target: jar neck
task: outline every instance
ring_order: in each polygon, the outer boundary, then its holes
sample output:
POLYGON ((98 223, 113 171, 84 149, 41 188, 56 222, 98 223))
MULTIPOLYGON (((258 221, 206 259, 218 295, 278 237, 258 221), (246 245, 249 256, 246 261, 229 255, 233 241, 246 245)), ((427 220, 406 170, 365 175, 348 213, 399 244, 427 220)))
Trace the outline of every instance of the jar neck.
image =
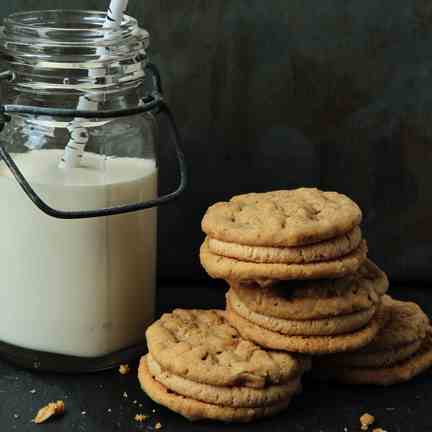
POLYGON ((89 11, 63 10, 51 10, 17 13, 5 18, 4 25, 0 30, 0 59, 2 63, 2 69, 7 69, 14 73, 14 79, 8 83, 9 90, 27 95, 31 98, 65 95, 73 98, 91 93, 102 101, 111 96, 130 93, 141 84, 145 76, 145 68, 148 62, 147 49, 149 45, 149 34, 138 27, 137 21, 131 17, 125 16, 120 28, 115 30, 104 28, 105 13, 89 11))

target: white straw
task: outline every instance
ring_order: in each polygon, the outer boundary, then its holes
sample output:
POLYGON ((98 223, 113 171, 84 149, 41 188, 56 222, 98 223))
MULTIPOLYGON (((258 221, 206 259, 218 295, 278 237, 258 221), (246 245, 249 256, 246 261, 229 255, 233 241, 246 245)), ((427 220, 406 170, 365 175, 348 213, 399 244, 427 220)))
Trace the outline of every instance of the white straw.
POLYGON ((123 16, 127 9, 128 4, 128 0, 112 0, 108 9, 107 15, 104 26, 106 28, 115 28, 120 26, 123 19, 123 16))
MULTIPOLYGON (((80 125, 86 119, 76 118, 71 123, 68 128, 70 137, 60 164, 61 168, 73 168, 79 166, 84 152, 85 147, 88 142, 89 137, 88 130, 80 125)), ((115 29, 120 27, 123 17, 128 5, 128 0, 111 0, 103 27, 107 29, 115 29)), ((77 110, 98 110, 98 103, 97 99, 93 99, 90 94, 79 97, 77 110)), ((105 48, 101 47, 96 51, 99 55, 103 56, 105 52, 105 48)), ((93 75, 90 69, 90 78, 93 75)))

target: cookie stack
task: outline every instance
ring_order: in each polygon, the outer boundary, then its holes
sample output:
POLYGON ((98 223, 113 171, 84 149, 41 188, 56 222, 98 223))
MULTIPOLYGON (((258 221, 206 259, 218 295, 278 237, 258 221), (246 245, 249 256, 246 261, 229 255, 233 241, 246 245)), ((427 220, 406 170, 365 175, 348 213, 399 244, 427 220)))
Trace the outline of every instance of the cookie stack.
POLYGON ((286 408, 295 394, 300 391, 302 374, 310 367, 309 355, 315 355, 314 362, 315 375, 348 383, 388 385, 408 380, 432 366, 432 328, 427 317, 415 303, 397 301, 386 295, 389 285, 387 277, 367 256, 367 248, 359 226, 362 216, 359 207, 347 197, 338 193, 303 188, 294 190, 242 195, 211 206, 203 218, 202 227, 207 236, 200 250, 201 263, 211 277, 226 279, 230 287, 226 295, 226 310, 176 310, 163 316, 148 328, 146 334, 149 353, 140 360, 139 379, 144 391, 155 401, 192 420, 207 419, 244 422, 274 414, 286 408))
POLYGON ((202 221, 202 229, 207 235, 200 252, 201 262, 210 276, 231 281, 255 281, 261 284, 276 280, 286 280, 336 278, 355 272, 365 260, 367 249, 359 227, 362 215, 359 207, 350 199, 344 195, 334 192, 324 192, 310 188, 250 194, 233 197, 230 201, 217 203, 208 209, 202 221))
POLYGON ((256 284, 245 284, 230 281, 231 287, 227 294, 227 311, 230 322, 238 329, 243 336, 267 348, 318 355, 357 349, 371 342, 377 334, 383 322, 383 315, 379 311, 381 297, 388 289, 388 282, 384 273, 370 261, 366 261, 355 274, 340 279, 330 280, 291 282, 280 282, 273 286, 263 288, 256 284))
POLYGON ((224 279, 231 285, 227 295, 227 318, 242 336, 266 348, 312 354, 326 354, 358 349, 371 342, 383 324, 380 302, 388 287, 387 276, 366 257, 367 248, 359 227, 362 215, 358 206, 350 198, 335 192, 323 192, 316 189, 302 189, 243 195, 232 198, 229 202, 218 203, 209 208, 202 221, 202 227, 207 235, 200 252, 201 262, 210 276, 224 279))
POLYGON ((370 344, 363 348, 349 353, 337 354, 321 357, 315 362, 316 376, 335 379, 341 382, 353 384, 365 384, 390 385, 409 380, 429 368, 432 364, 432 330, 428 318, 416 303, 397 301, 388 296, 383 297, 383 311, 386 323, 377 336, 370 344))
POLYGON ((301 376, 310 366, 309 360, 304 356, 264 350, 253 343, 243 339, 237 331, 226 321, 226 312, 217 310, 184 310, 176 309, 172 313, 166 314, 148 328, 146 334, 149 352, 140 362, 139 371, 139 380, 143 389, 151 399, 192 420, 207 419, 244 422, 274 414, 286 408, 295 394, 301 390, 301 376))

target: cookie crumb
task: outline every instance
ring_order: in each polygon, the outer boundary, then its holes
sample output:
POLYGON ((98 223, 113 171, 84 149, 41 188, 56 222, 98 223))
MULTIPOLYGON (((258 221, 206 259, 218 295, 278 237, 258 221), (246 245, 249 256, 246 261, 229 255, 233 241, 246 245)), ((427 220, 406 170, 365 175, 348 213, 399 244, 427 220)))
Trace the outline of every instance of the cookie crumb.
POLYGON ((36 393, 36 389, 33 389, 29 391, 29 393, 34 394, 36 393))
POLYGON ((125 375, 129 373, 130 372, 130 368, 128 364, 121 364, 119 367, 119 372, 120 374, 125 375))
POLYGON ((50 418, 50 417, 63 414, 65 410, 64 401, 60 400, 56 401, 58 402, 52 402, 45 406, 41 408, 38 412, 36 416, 33 420, 33 422, 39 424, 44 422, 50 418))
POLYGON ((149 416, 142 414, 136 414, 134 418, 135 421, 138 422, 144 422, 149 416))
POLYGON ((123 396, 124 398, 128 398, 128 394, 125 392, 124 391, 123 396))
POLYGON ((19 414, 16 413, 12 416, 16 419, 18 419, 20 417, 19 414))
POLYGON ((81 414, 82 415, 86 415, 87 414, 86 411, 82 411, 81 414))
POLYGON ((371 426, 375 421, 375 417, 368 413, 364 413, 360 418, 361 430, 365 431, 368 430, 369 426, 371 426))
POLYGON ((154 427, 155 430, 158 430, 162 428, 162 424, 159 422, 157 422, 154 427))

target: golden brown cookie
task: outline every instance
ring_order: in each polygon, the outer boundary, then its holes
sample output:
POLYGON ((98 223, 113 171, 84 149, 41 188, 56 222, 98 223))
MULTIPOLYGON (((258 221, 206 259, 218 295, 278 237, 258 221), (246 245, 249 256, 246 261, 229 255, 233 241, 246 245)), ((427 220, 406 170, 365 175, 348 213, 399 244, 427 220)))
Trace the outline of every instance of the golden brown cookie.
POLYGON ((371 260, 366 260, 356 273, 339 279, 334 279, 306 281, 283 281, 267 287, 263 288, 256 284, 247 284, 231 281, 230 285, 240 300, 250 310, 263 315, 290 320, 312 320, 350 314, 360 311, 369 309, 380 303, 381 296, 387 291, 389 283, 386 275, 371 260))
POLYGON ((279 264, 257 263, 245 262, 230 258, 214 254, 209 250, 207 240, 205 240, 200 249, 200 256, 201 264, 210 276, 214 278, 237 281, 248 281, 268 279, 275 280, 311 279, 332 278, 339 278, 356 272, 366 258, 367 252, 366 242, 362 241, 359 247, 350 253, 334 260, 320 262, 300 264, 279 264))
POLYGON ((138 376, 142 388, 152 400, 187 418, 192 421, 208 419, 217 420, 225 422, 248 422, 259 418, 273 415, 285 409, 290 404, 291 396, 284 400, 273 405, 263 407, 251 408, 236 408, 211 404, 200 401, 183 396, 169 390, 152 376, 148 369, 146 361, 142 360, 139 367, 138 376))
POLYGON ((315 243, 345 234, 360 224, 362 216, 360 208, 347 196, 334 192, 324 192, 314 188, 302 188, 293 190, 285 190, 262 193, 252 193, 233 197, 229 202, 220 202, 215 204, 208 209, 202 221, 202 229, 210 237, 224 241, 253 246, 297 246, 315 243))
POLYGON ((376 310, 375 306, 364 310, 346 315, 341 315, 329 318, 324 318, 312 320, 289 320, 266 316, 250 310, 241 302, 233 290, 229 290, 227 294, 227 300, 235 313, 251 322, 268 330, 290 336, 329 336, 347 333, 351 333, 365 326, 372 318, 375 314, 376 310))
POLYGON ((410 302, 405 302, 396 300, 385 294, 382 301, 382 311, 387 317, 386 324, 381 329, 376 338, 369 344, 363 348, 353 352, 340 354, 331 355, 321 358, 318 365, 324 368, 337 368, 341 365, 351 367, 372 367, 391 366, 407 359, 413 355, 420 349, 429 327, 429 322, 428 318, 417 304, 410 302))
POLYGON ((250 246, 227 242, 212 238, 208 238, 208 249, 214 254, 236 259, 240 261, 260 263, 265 263, 298 264, 333 260, 349 253, 356 249, 360 245, 362 238, 360 227, 355 227, 354 229, 338 237, 310 245, 293 247, 250 246))
POLYGON ((334 368, 335 366, 358 367, 362 368, 390 366, 400 362, 409 358, 419 350, 423 342, 422 339, 409 344, 389 349, 372 352, 367 352, 364 348, 354 352, 342 353, 324 356, 315 363, 316 366, 322 368, 334 368))
POLYGON ((390 349, 406 345, 424 338, 429 324, 429 319, 419 306, 412 302, 405 302, 396 300, 387 295, 384 295, 382 301, 386 312, 390 317, 385 327, 380 332, 378 336, 364 351, 368 353, 390 349))
POLYGON ((292 355, 287 353, 266 351, 252 342, 244 340, 236 329, 231 326, 226 319, 226 312, 218 310, 187 310, 177 309, 170 313, 165 314, 147 329, 146 334, 149 351, 157 362, 163 369, 182 377, 200 383, 219 386, 241 385, 254 388, 263 388, 270 384, 277 384, 288 381, 304 372, 309 366, 309 361, 306 357, 292 355))
POLYGON ((257 389, 241 386, 214 386, 206 384, 200 384, 171 373, 162 369, 149 353, 142 361, 147 361, 147 367, 154 378, 168 389, 176 393, 193 399, 212 404, 223 406, 247 408, 270 406, 288 399, 301 389, 301 381, 300 377, 295 378, 285 383, 257 389))
POLYGON ((410 357, 387 367, 352 367, 339 365, 332 368, 325 368, 319 367, 316 371, 320 378, 331 379, 341 382, 351 384, 364 384, 381 385, 386 386, 408 381, 431 367, 432 365, 432 331, 430 328, 427 336, 426 336, 420 349, 410 357))
POLYGON ((253 341, 261 346, 269 349, 317 355, 327 354, 339 352, 352 351, 360 348, 371 342, 385 322, 385 317, 379 310, 366 326, 354 332, 341 335, 331 336, 290 336, 268 330, 247 320, 235 313, 229 302, 227 304, 227 317, 230 322, 239 332, 243 338, 253 341))

